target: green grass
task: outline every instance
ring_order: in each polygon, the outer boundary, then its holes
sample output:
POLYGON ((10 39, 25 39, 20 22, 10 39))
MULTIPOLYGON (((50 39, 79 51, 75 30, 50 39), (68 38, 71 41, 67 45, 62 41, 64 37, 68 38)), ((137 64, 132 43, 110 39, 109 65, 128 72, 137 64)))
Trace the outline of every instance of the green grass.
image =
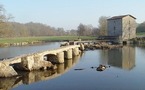
POLYGON ((137 33, 137 36, 145 36, 145 32, 140 32, 142 33, 137 33))
MULTIPOLYGON (((26 42, 40 41, 56 41, 69 40, 77 40, 79 37, 79 36, 45 36, 43 37, 24 37, 10 38, 0 38, 0 43, 13 43, 26 42)), ((80 36, 80 38, 83 40, 91 40, 96 38, 97 37, 85 36, 80 36)))

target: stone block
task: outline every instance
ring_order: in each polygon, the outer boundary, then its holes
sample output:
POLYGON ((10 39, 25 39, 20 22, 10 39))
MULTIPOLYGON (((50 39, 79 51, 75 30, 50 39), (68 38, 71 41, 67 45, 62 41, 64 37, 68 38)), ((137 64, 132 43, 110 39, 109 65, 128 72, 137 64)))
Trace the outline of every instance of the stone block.
POLYGON ((0 77, 12 77, 18 75, 18 73, 14 70, 12 66, 8 66, 2 63, 0 63, 0 77))
POLYGON ((26 57, 22 57, 21 62, 21 64, 24 69, 24 70, 31 71, 33 70, 34 61, 33 56, 28 56, 26 57))

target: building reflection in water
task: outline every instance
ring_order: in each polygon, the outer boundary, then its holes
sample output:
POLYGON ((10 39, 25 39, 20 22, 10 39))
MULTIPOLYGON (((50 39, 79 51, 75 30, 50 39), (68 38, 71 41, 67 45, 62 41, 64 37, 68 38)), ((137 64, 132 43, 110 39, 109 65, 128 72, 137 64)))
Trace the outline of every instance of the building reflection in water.
POLYGON ((107 65, 107 64, 112 66, 121 68, 126 70, 130 70, 134 68, 135 66, 135 48, 130 46, 125 46, 121 49, 117 49, 109 50, 105 50, 101 51, 101 57, 100 61, 101 59, 100 63, 103 64, 107 65))
POLYGON ((80 59, 81 55, 79 56, 75 56, 73 59, 69 60, 65 60, 65 63, 63 64, 59 64, 57 65, 57 69, 55 70, 37 71, 27 72, 19 72, 19 74, 20 76, 9 78, 0 78, 0 90, 9 90, 22 84, 29 84, 40 81, 49 80, 57 77, 60 76, 65 73, 69 70, 76 64, 79 59, 80 59))

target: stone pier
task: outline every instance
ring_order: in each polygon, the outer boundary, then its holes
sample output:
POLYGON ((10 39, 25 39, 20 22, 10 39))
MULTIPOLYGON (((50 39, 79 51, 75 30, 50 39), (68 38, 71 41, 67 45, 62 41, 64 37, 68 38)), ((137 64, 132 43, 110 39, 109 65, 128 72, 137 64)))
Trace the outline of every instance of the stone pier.
POLYGON ((68 49, 70 50, 67 50, 65 54, 66 54, 65 57, 67 59, 72 59, 72 55, 73 57, 72 53, 72 49, 68 49))
POLYGON ((58 61, 57 63, 64 63, 64 52, 59 52, 61 53, 57 53, 57 57, 58 61))
POLYGON ((80 52, 78 48, 73 48, 73 56, 76 56, 80 54, 79 52, 80 52))

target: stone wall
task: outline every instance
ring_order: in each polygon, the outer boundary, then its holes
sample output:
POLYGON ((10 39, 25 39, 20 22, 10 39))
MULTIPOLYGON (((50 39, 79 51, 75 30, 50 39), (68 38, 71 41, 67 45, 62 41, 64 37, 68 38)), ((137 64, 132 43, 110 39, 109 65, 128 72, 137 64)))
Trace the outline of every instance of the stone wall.
POLYGON ((121 36, 122 34, 122 19, 111 19, 113 20, 108 20, 108 27, 107 25, 108 29, 108 36, 121 36))
POLYGON ((122 28, 123 34, 122 35, 122 39, 125 40, 131 39, 136 37, 136 24, 135 19, 129 16, 127 16, 123 18, 123 23, 122 21, 123 25, 122 28))

